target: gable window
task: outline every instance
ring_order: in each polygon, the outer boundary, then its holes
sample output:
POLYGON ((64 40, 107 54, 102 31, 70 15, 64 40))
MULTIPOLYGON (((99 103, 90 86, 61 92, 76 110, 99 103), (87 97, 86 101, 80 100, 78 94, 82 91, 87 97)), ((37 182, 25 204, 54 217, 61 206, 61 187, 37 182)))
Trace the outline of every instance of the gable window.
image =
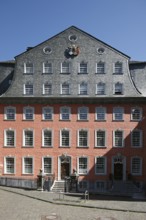
POLYGON ((96 157, 95 160, 95 173, 98 175, 105 175, 106 173, 106 158, 101 156, 102 157, 96 157))
POLYGON ((131 134, 132 136, 132 146, 135 147, 142 147, 142 131, 140 130, 133 130, 131 134))
POLYGON ((15 145, 15 134, 14 130, 8 129, 10 130, 5 130, 5 140, 4 138, 5 142, 4 145, 7 147, 14 147, 15 145))
POLYGON ((31 157, 24 157, 23 160, 23 174, 33 174, 33 158, 31 157))
POLYGON ((60 110, 60 120, 70 120, 70 107, 61 107, 60 110))
POLYGON ((118 82, 115 84, 114 93, 116 95, 122 95, 123 93, 123 84, 118 82))
POLYGON ((96 64, 96 73, 99 74, 104 74, 105 72, 105 66, 103 62, 100 62, 96 64))
POLYGON ((42 142, 43 140, 42 146, 45 147, 52 147, 52 131, 47 129, 44 129, 42 135, 43 133, 42 142))
POLYGON ((42 114, 43 121, 44 120, 53 120, 53 108, 51 107, 43 107, 42 111, 43 109, 42 114))
POLYGON ((86 107, 82 107, 78 108, 78 120, 88 120, 88 108, 86 107))
POLYGON ((33 147, 34 142, 33 131, 34 130, 24 130, 23 133, 24 137, 23 135, 23 146, 26 147, 33 147))
POLYGON ((70 73, 70 66, 69 62, 64 62, 62 63, 61 64, 61 73, 67 74, 70 73))
POLYGON ((114 147, 123 147, 124 143, 122 142, 124 142, 123 139, 123 131, 119 130, 115 130, 117 131, 114 131, 114 147))
POLYGON ((50 84, 47 82, 43 84, 43 94, 46 95, 52 95, 52 84, 50 84))
POLYGON ((87 74, 87 63, 83 62, 82 61, 79 65, 79 73, 82 74, 87 74))
POLYGON ((105 83, 99 82, 101 83, 96 84, 96 94, 99 95, 104 95, 105 93, 105 83))
POLYGON ((34 120, 34 108, 32 107, 24 107, 23 112, 23 119, 26 120, 34 120))
POLYGON ((142 173, 142 159, 139 157, 133 157, 131 163, 131 171, 132 175, 141 175, 142 173))
POLYGON ((96 137, 95 135, 96 139, 95 146, 98 147, 105 147, 105 131, 101 130, 97 130, 96 133, 96 137))
POLYGON ((133 108, 131 110, 131 120, 136 121, 140 121, 142 118, 142 109, 137 107, 133 108))
POLYGON ((104 121, 106 118, 106 109, 103 107, 96 107, 95 112, 96 118, 95 116, 96 120, 100 121, 104 121))
POLYGON ((24 94, 27 95, 33 95, 33 84, 29 82, 25 84, 24 85, 24 94))
POLYGON ((82 175, 86 175, 88 172, 88 158, 86 157, 79 157, 78 160, 78 174, 82 175))
POLYGON ((114 66, 114 74, 122 74, 123 72, 122 67, 122 63, 120 62, 116 62, 114 66))
POLYGON ((61 86, 61 94, 64 95, 69 95, 70 93, 70 87, 68 83, 63 83, 61 86))
POLYGON ((60 146, 63 147, 69 147, 70 145, 70 134, 69 130, 65 129, 61 130, 61 137, 60 146))
POLYGON ((88 87, 87 83, 83 82, 79 85, 79 94, 82 95, 87 95, 88 90, 87 92, 88 89, 88 87))
POLYGON ((78 131, 78 147, 88 147, 88 131, 86 130, 82 130, 84 129, 78 131))
POLYGON ((14 107, 5 107, 4 113, 5 111, 5 115, 4 119, 7 120, 15 120, 16 118, 16 108, 14 107))
POLYGON ((46 62, 44 63, 43 64, 43 73, 46 74, 52 74, 53 72, 52 67, 52 63, 46 62))
POLYGON ((44 174, 52 174, 52 158, 50 157, 43 157, 43 162, 42 160, 43 164, 42 166, 43 168, 44 174))
POLYGON ((123 117, 124 109, 120 107, 115 107, 113 110, 113 120, 118 121, 122 121, 123 119, 123 117))
POLYGON ((15 158, 13 157, 5 157, 4 160, 4 173, 7 174, 14 174, 15 172, 15 158))
POLYGON ((34 72, 33 67, 33 63, 29 62, 28 63, 24 63, 24 73, 27 74, 33 74, 33 70, 34 72))

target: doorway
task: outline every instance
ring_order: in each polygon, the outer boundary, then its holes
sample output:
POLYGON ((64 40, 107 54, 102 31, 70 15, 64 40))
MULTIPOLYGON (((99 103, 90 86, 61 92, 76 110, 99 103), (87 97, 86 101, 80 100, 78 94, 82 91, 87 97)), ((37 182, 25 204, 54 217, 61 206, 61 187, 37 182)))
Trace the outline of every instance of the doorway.
POLYGON ((61 165, 61 179, 64 180, 65 178, 66 177, 70 175, 70 166, 68 162, 62 162, 61 165))
POLYGON ((65 180, 65 177, 69 177, 71 173, 71 158, 70 156, 66 154, 62 154, 59 158, 58 169, 58 180, 65 180))
POLYGON ((123 180, 123 164, 121 163, 114 163, 114 179, 117 180, 123 180))

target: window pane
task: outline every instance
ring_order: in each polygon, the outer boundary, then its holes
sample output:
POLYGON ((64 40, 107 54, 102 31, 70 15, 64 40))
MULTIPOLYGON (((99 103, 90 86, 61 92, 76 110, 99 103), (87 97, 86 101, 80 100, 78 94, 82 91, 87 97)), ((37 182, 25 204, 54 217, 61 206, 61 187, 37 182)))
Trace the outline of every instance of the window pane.
POLYGON ((69 63, 68 62, 64 62, 63 64, 62 62, 62 71, 60 72, 65 73, 69 73, 70 72, 69 67, 69 63))
POLYGON ((9 131, 11 130, 7 131, 6 132, 6 146, 14 146, 14 131, 9 131))
POLYGON ((51 174, 52 172, 52 159, 50 158, 44 158, 44 173, 46 173, 51 174))
POLYGON ((80 73, 85 74, 87 73, 87 63, 81 63, 80 66, 80 73))
POLYGON ((115 64, 115 74, 122 74, 122 63, 118 63, 120 62, 116 63, 115 64))
POLYGON ((96 174, 105 174, 105 158, 103 157, 98 157, 100 158, 96 158, 96 174))
POLYGON ((33 108, 26 108, 24 109, 25 113, 24 111, 25 117, 25 119, 28 120, 33 120, 34 111, 33 108))
POLYGON ((6 173, 8 173, 13 174, 14 172, 14 158, 6 158, 6 173))
POLYGON ((43 108, 43 119, 46 120, 52 120, 53 116, 53 112, 52 108, 43 108))
POLYGON ((44 133, 44 141, 43 146, 52 146, 52 132, 48 130, 45 130, 44 133))
POLYGON ((87 164, 88 166, 87 162, 87 158, 79 158, 79 174, 87 174, 88 170, 87 169, 87 164))
POLYGON ((64 83, 63 85, 62 83, 62 94, 67 95, 69 95, 70 91, 69 90, 69 84, 64 83))
POLYGON ((80 89, 79 94, 82 95, 87 95, 87 84, 86 83, 82 83, 81 85, 80 83, 80 89))
POLYGON ((100 120, 99 121, 105 120, 105 108, 99 107, 97 108, 96 109, 96 120, 100 120))
POLYGON ((105 131, 98 131, 96 132, 97 136, 97 146, 100 147, 104 147, 105 145, 105 131))
POLYGON ((79 146, 82 147, 87 147, 88 145, 88 132, 83 130, 81 131, 79 131, 79 146))
POLYGON ((24 158, 24 173, 28 174, 32 174, 33 172, 33 162, 32 158, 24 158))
POLYGON ((47 95, 51 95, 52 93, 52 85, 47 83, 43 85, 45 86, 44 87, 43 94, 47 95))
POLYGON ((53 72, 52 69, 52 64, 50 63, 44 63, 44 68, 43 72, 47 74, 51 74, 53 72))
POLYGON ((9 120, 15 120, 15 109, 13 108, 7 108, 6 111, 6 119, 9 120))
POLYGON ((82 120, 87 120, 88 118, 88 108, 84 107, 83 108, 79 108, 79 110, 78 114, 79 118, 77 119, 82 120))
POLYGON ((132 134, 132 146, 135 147, 140 147, 141 145, 141 132, 139 131, 133 131, 132 134))
POLYGON ((136 158, 136 157, 132 159, 132 174, 138 175, 141 174, 141 159, 140 158, 136 158))
POLYGON ((62 140, 61 145, 62 146, 68 147, 69 145, 69 131, 67 131, 63 130, 62 132, 61 130, 61 136, 62 140))
POLYGON ((123 145, 123 132, 121 131, 115 131, 115 147, 122 147, 123 145))
POLYGON ((24 73, 28 74, 32 74, 33 72, 33 63, 25 63, 24 68, 24 73))
POLYGON ((100 83, 96 85, 96 91, 97 89, 96 93, 99 95, 104 95, 105 93, 105 84, 104 83, 100 83))
POLYGON ((142 110, 139 108, 133 108, 131 112, 131 119, 137 121, 141 120, 142 116, 142 110))
POLYGON ((121 94, 123 93, 123 87, 121 83, 116 83, 115 86, 115 94, 118 94, 116 95, 121 94))
POLYGON ((114 118, 112 119, 117 120, 123 120, 123 108, 121 108, 117 107, 119 108, 114 108, 114 118))
POLYGON ((70 109, 68 108, 61 108, 61 119, 64 120, 69 120, 70 118, 70 109))
POLYGON ((25 137, 25 146, 33 146, 33 132, 31 131, 25 131, 25 135, 24 133, 25 137))
POLYGON ((100 74, 104 74, 104 63, 101 62, 97 64, 97 73, 100 74))
POLYGON ((33 95, 33 85, 31 84, 25 84, 25 94, 28 95, 33 95))

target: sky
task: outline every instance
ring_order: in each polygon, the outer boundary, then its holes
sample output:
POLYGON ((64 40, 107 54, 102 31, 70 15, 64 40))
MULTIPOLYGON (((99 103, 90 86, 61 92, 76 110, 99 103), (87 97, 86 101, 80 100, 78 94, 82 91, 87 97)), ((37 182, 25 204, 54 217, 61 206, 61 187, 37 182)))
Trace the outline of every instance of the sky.
POLYGON ((68 0, 0 0, 0 61, 12 60, 18 55, 25 51, 27 47, 35 46, 61 32, 73 25, 106 43, 132 58, 130 60, 146 61, 146 0, 68 0))

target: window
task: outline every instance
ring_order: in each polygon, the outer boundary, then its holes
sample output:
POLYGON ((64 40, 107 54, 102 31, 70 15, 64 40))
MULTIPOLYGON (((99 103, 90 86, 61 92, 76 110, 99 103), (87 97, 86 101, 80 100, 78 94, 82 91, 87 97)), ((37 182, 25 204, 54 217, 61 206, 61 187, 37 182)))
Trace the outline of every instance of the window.
POLYGON ((122 74, 122 63, 120 62, 116 62, 114 66, 114 74, 122 74))
POLYGON ((142 109, 137 107, 133 108, 131 110, 131 120, 136 121, 138 121, 142 120, 142 109))
POLYGON ((96 84, 96 94, 99 95, 105 95, 105 83, 99 82, 101 83, 96 84))
POLYGON ((63 147, 69 147, 70 145, 70 134, 69 130, 64 129, 62 130, 61 131, 61 141, 60 146, 63 147))
POLYGON ((24 73, 27 74, 33 74, 33 63, 29 62, 30 63, 24 63, 24 73))
POLYGON ((86 107, 82 107, 78 108, 78 120, 88 120, 88 108, 86 107))
POLYGON ((96 133, 96 137, 95 135, 96 139, 95 146, 98 147, 105 147, 105 131, 101 130, 97 130, 96 133))
POLYGON ((53 108, 51 107, 43 107, 43 109, 42 116, 43 120, 53 120, 53 108))
POLYGON ((34 108, 32 107, 24 107, 23 112, 23 119, 26 120, 34 120, 34 108))
POLYGON ((45 129, 44 128, 43 133, 42 142, 43 140, 42 145, 44 147, 52 147, 52 131, 47 129, 45 129))
POLYGON ((33 84, 29 83, 25 83, 27 84, 24 84, 24 94, 27 95, 33 95, 33 84))
POLYGON ((15 172, 15 158, 13 157, 5 157, 4 160, 4 173, 7 174, 14 174, 15 172))
POLYGON ((113 110, 113 120, 120 121, 124 120, 123 119, 123 117, 124 109, 120 107, 115 107, 113 110))
POLYGON ((79 69, 79 73, 82 74, 87 74, 87 63, 82 62, 81 64, 80 62, 79 69))
POLYGON ((123 131, 119 130, 115 130, 117 131, 114 131, 114 146, 117 147, 123 147, 123 131))
POLYGON ((33 158, 31 157, 27 157, 23 158, 23 174, 33 174, 33 158))
POLYGON ((5 112, 4 110, 5 114, 5 120, 15 120, 16 118, 16 108, 14 107, 5 107, 5 112))
POLYGON ((67 74, 70 73, 70 66, 69 62, 63 62, 61 65, 61 73, 67 74))
POLYGON ((44 174, 52 174, 52 158, 50 157, 43 157, 43 168, 44 174))
POLYGON ((78 174, 80 174, 83 175, 81 174, 86 175, 88 172, 88 158, 86 157, 79 157, 78 160, 78 174))
POLYGON ((96 181, 96 189, 98 192, 102 192, 106 191, 106 186, 105 181, 96 181))
POLYGON ((131 134, 132 134, 132 146, 135 147, 142 147, 142 131, 140 130, 133 130, 131 134))
POLYGON ((95 115, 96 113, 96 120, 100 121, 104 121, 106 118, 105 119, 106 113, 106 109, 103 107, 98 107, 94 110, 96 111, 95 115))
POLYGON ((88 147, 88 131, 86 130, 80 130, 78 133, 78 147, 88 147))
POLYGON ((142 159, 139 157, 134 157, 132 158, 131 171, 132 175, 141 175, 142 173, 142 159))
POLYGON ((83 82, 79 85, 79 94, 82 95, 87 95, 87 90, 88 88, 87 83, 83 82))
POLYGON ((60 110, 60 120, 70 120, 70 107, 61 107, 60 110))
POLYGON ((43 63, 43 73, 46 74, 52 74, 53 70, 52 69, 52 63, 46 62, 47 63, 43 63))
POLYGON ((33 141, 34 143, 33 136, 33 130, 24 130, 24 137, 23 142, 23 146, 28 147, 33 147, 33 141))
POLYGON ((88 181, 82 180, 84 181, 79 181, 79 189, 80 191, 84 191, 84 193, 87 189, 88 191, 88 181))
POLYGON ((64 95, 69 95, 70 93, 70 87, 68 83, 63 83, 61 86, 61 94, 64 95))
POLYGON ((14 130, 12 130, 8 129, 10 130, 5 130, 5 141, 4 145, 7 147, 14 147, 15 145, 15 134, 14 130))
POLYGON ((106 173, 106 158, 104 157, 96 157, 95 160, 95 173, 99 175, 105 175, 106 173))
POLYGON ((99 62, 98 64, 97 62, 96 69, 96 73, 99 74, 104 74, 105 72, 104 63, 103 62, 99 62))
POLYGON ((52 95, 52 84, 50 84, 46 82, 46 83, 43 84, 43 94, 46 95, 52 95))
POLYGON ((123 93, 123 84, 118 82, 118 83, 115 84, 115 88, 114 93, 116 95, 122 95, 123 93))

